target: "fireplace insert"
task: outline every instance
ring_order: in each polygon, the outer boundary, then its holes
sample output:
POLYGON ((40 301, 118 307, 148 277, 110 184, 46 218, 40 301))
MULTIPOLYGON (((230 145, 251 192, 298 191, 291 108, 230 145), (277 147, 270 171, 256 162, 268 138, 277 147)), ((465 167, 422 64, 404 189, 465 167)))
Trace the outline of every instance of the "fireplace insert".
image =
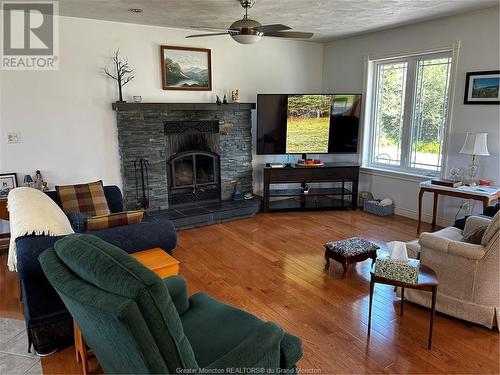
POLYGON ((174 154, 168 161, 169 183, 169 203, 172 205, 193 202, 204 200, 216 200, 220 199, 220 194, 219 155, 208 151, 196 150, 191 150, 174 154))

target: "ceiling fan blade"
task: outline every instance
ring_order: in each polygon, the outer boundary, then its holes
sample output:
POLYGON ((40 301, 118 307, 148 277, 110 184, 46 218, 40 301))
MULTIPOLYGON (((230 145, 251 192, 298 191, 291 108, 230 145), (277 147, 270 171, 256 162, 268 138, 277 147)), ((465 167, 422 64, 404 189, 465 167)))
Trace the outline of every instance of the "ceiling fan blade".
POLYGON ((305 32, 297 32, 291 31, 289 32, 279 32, 265 33, 264 36, 272 37, 291 38, 303 39, 307 39, 311 38, 314 34, 315 33, 305 32))
POLYGON ((264 34, 269 33, 283 31, 292 29, 290 27, 285 25, 279 24, 272 24, 270 25, 264 25, 256 27, 254 29, 264 33, 264 34))
POLYGON ((239 30, 234 30, 227 28, 222 28, 203 26, 189 26, 190 29, 202 30, 211 31, 237 31, 239 30))
POLYGON ((201 34, 198 34, 186 36, 186 38, 190 38, 205 37, 211 36, 226 35, 230 35, 229 32, 222 32, 220 33, 201 34))

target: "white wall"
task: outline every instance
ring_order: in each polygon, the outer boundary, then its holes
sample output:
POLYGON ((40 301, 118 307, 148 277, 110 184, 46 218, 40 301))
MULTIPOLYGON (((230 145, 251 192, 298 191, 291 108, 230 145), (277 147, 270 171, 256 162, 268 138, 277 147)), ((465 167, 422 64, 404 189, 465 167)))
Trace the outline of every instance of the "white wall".
MULTIPOLYGON (((470 157, 458 153, 464 141, 466 132, 488 132, 490 157, 479 157, 480 169, 478 175, 493 180, 496 185, 500 184, 499 174, 499 122, 499 105, 464 105, 463 101, 466 71, 499 70, 499 8, 492 8, 426 22, 340 40, 326 44, 324 54, 323 91, 342 92, 360 92, 363 87, 364 64, 363 57, 367 55, 395 54, 449 46, 460 39, 461 45, 458 61, 451 127, 448 150, 446 172, 453 167, 464 167, 470 163, 470 157)), ((370 191, 379 197, 390 197, 394 199, 399 214, 412 217, 416 217, 419 179, 402 179, 364 172, 361 176, 361 187, 370 191)), ((438 214, 443 225, 452 221, 462 200, 447 198, 442 200, 438 214)), ((425 203, 425 213, 430 214, 431 204, 429 196, 425 203)), ((476 208, 477 212, 481 206, 478 201, 476 208)))
MULTIPOLYGON (((60 71, 0 71, 0 173, 17 172, 20 177, 39 168, 50 185, 82 182, 101 179, 107 184, 121 184, 115 117, 110 104, 117 99, 115 82, 106 78, 100 70, 108 61, 114 50, 119 47, 122 55, 128 57, 131 66, 135 68, 135 80, 125 87, 125 99, 131 101, 132 95, 141 95, 144 102, 215 102, 215 93, 221 95, 239 87, 242 102, 256 102, 256 93, 307 92, 318 92, 321 87, 323 55, 323 45, 309 42, 266 39, 254 45, 242 46, 225 36, 200 39, 184 39, 193 31, 73 18, 60 17, 60 71), (179 92, 162 90, 159 49, 161 44, 210 48, 212 53, 213 92, 179 92), (6 144, 6 132, 21 132, 22 144, 6 144)), ((256 164, 262 163, 264 159, 258 158, 256 164)))

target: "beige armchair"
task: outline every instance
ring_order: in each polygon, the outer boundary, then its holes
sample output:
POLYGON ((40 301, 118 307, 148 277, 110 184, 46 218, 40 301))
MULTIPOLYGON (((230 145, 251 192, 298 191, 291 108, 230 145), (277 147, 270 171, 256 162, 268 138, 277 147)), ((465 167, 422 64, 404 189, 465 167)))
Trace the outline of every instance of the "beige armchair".
MULTIPOLYGON (((499 212, 492 219, 478 216, 472 216, 467 219, 464 231, 454 227, 448 227, 433 233, 422 233, 417 245, 416 241, 408 242, 409 254, 415 256, 419 252, 421 263, 430 266, 437 274, 439 282, 436 310, 455 317, 491 328, 496 325, 497 329, 500 325, 500 233, 500 221, 499 212), (488 225, 480 245, 462 242, 463 233, 482 225, 488 225)), ((405 293, 405 299, 430 308, 431 301, 429 293, 408 289, 405 293)))

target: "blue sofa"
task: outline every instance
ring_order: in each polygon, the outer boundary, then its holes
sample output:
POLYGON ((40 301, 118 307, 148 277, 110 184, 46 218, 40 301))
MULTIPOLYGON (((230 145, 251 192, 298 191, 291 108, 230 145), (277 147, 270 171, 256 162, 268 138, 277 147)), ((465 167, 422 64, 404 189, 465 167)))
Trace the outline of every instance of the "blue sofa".
MULTIPOLYGON (((16 240, 18 273, 21 281, 21 290, 28 337, 28 350, 33 346, 39 355, 48 354, 73 343, 73 324, 71 316, 60 298, 45 276, 38 261, 38 257, 42 252, 51 247, 63 236, 43 236, 30 235, 21 237, 16 240)), ((146 220, 139 224, 121 226, 99 231, 91 232, 96 236, 124 250, 128 253, 132 253, 156 247, 161 248, 170 254, 176 245, 176 233, 174 225, 169 220, 155 220, 150 222, 146 220)), ((118 212, 123 211, 123 198, 119 188, 115 186, 104 186, 104 192, 111 212, 118 212)), ((56 191, 46 192, 54 201, 60 205, 56 191)))

